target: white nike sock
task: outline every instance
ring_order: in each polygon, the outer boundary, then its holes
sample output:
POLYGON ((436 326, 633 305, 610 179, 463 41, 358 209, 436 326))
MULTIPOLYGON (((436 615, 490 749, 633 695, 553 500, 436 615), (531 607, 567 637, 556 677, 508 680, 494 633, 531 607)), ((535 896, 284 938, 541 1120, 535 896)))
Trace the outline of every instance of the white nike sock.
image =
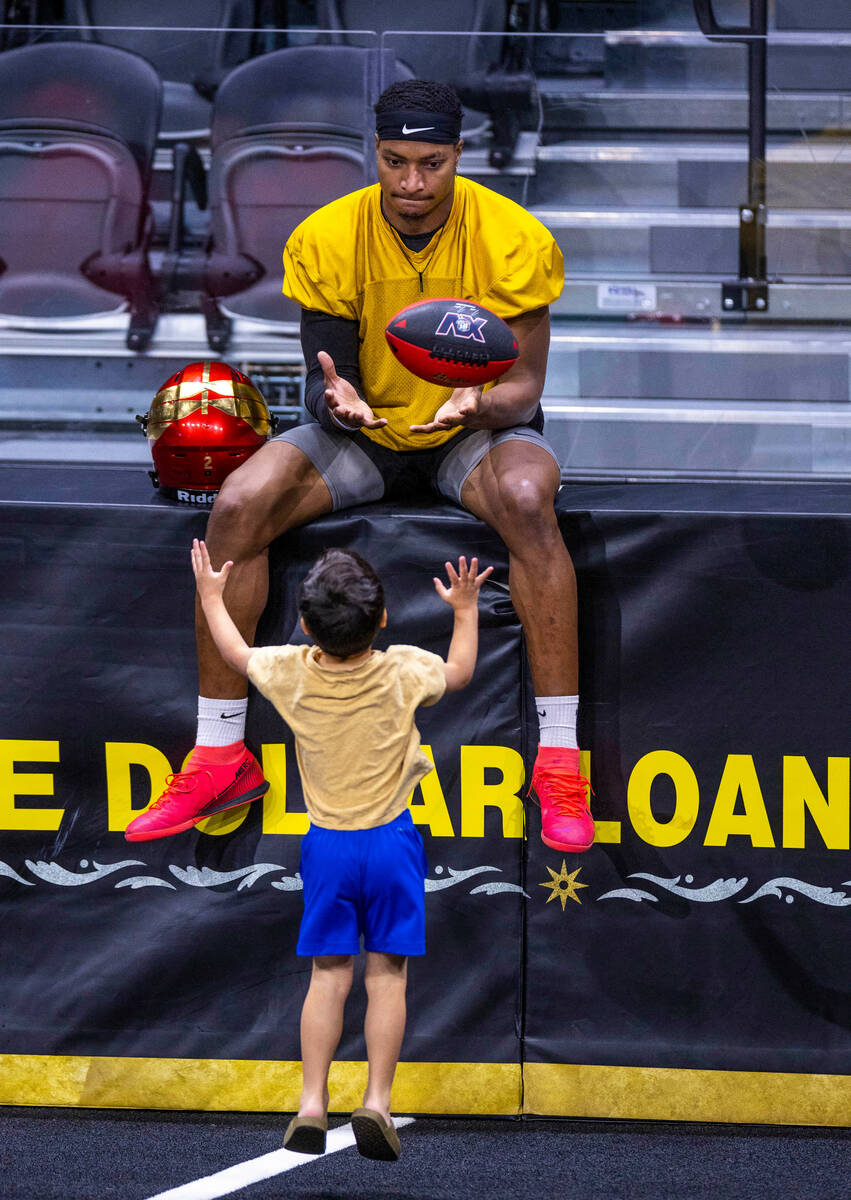
POLYGON ((244 739, 248 698, 232 700, 211 699, 199 695, 196 745, 215 747, 229 745, 244 739))
POLYGON ((577 694, 573 696, 554 696, 534 697, 540 726, 539 742, 541 746, 571 748, 578 749, 577 732, 577 717, 579 698, 577 694))

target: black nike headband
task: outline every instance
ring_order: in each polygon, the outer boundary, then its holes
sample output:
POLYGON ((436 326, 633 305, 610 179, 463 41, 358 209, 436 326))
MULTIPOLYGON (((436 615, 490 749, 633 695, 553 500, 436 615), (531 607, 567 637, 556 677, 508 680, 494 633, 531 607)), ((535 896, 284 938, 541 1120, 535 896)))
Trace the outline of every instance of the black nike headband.
POLYGON ((437 113, 414 109, 398 109, 378 113, 376 117, 376 131, 380 141, 411 141, 435 144, 457 144, 461 135, 461 119, 445 113, 437 113))

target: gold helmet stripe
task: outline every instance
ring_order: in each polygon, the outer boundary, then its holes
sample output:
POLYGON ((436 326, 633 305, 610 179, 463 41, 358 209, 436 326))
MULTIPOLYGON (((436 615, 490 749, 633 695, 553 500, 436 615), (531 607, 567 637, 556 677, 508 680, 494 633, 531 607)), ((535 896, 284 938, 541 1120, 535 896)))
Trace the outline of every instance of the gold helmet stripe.
POLYGON ((211 365, 211 361, 204 361, 203 365, 202 378, 203 389, 201 403, 201 409, 202 415, 207 415, 208 409, 209 386, 210 379, 211 365))
POLYGON ((262 395, 250 381, 232 376, 217 380, 211 380, 213 361, 203 361, 200 379, 185 379, 160 389, 152 401, 148 416, 147 435, 154 442, 172 423, 190 416, 199 410, 202 416, 207 416, 211 408, 244 420, 259 436, 268 437, 271 432, 271 423, 268 408, 262 395))
MULTIPOLYGON (((186 398, 194 396, 203 396, 204 392, 230 396, 234 394, 234 382, 230 380, 211 381, 192 380, 190 381, 182 381, 179 385, 166 390, 178 392, 181 398, 186 398)), ((237 383, 237 388, 241 385, 237 383)))
MULTIPOLYGON (((239 381, 224 380, 213 381, 207 386, 208 400, 211 392, 214 406, 219 399, 226 400, 233 397, 263 402, 262 396, 253 385, 239 381)), ((154 398, 151 406, 187 400, 200 396, 203 400, 204 385, 199 381, 187 381, 180 384, 161 389, 154 398)))

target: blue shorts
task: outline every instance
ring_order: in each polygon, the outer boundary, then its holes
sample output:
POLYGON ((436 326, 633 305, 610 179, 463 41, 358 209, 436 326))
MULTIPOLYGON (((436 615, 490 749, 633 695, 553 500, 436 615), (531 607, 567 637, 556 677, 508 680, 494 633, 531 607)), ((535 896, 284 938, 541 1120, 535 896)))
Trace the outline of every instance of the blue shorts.
POLYGON ((298 956, 346 956, 359 954, 361 935, 365 950, 403 956, 417 956, 425 954, 425 879, 428 869, 422 839, 415 828, 408 808, 395 819, 385 825, 359 830, 333 830, 311 825, 302 841, 301 852, 304 910, 297 947, 298 956))

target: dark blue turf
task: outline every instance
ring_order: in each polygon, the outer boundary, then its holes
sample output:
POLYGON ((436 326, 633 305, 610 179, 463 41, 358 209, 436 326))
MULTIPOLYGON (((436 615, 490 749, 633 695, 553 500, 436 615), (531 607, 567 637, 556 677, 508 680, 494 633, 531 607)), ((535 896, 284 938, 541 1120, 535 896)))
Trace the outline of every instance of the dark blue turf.
MULTIPOLYGON (((851 1130, 716 1126, 638 1122, 454 1119, 421 1119, 401 1132, 403 1155, 397 1164, 371 1163, 350 1148, 232 1194, 249 1200, 270 1200, 274 1197, 338 1198, 342 1200, 460 1200, 469 1196, 490 1200, 648 1200, 666 1197, 684 1200, 848 1200, 848 1170, 851 1130)), ((0 1198, 10 1200, 138 1200, 279 1148, 287 1118, 269 1115, 150 1113, 0 1108, 0 1198)))

